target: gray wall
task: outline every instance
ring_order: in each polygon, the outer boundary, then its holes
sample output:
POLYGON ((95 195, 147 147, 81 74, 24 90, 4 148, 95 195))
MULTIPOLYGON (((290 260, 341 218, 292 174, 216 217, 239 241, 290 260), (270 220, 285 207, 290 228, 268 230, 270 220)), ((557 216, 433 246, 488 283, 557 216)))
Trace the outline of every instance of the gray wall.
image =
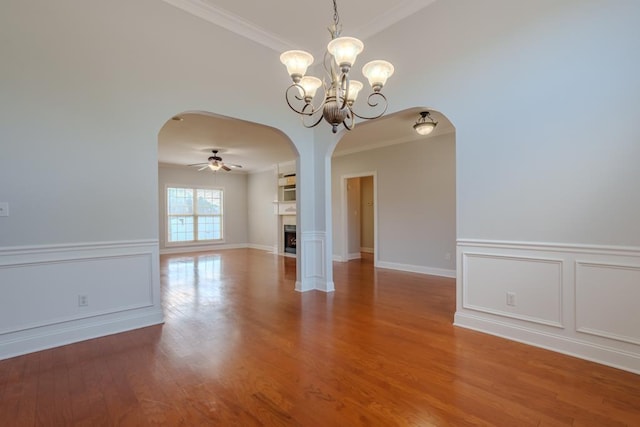
MULTIPOLYGON (((160 225, 159 233, 161 250, 167 249, 166 240, 166 186, 181 185, 206 188, 221 188, 224 192, 224 205, 223 228, 224 238, 222 244, 246 244, 248 240, 248 229, 247 174, 236 173, 200 171, 178 167, 160 166, 158 172, 159 221, 160 225)), ((170 245, 171 248, 176 248, 176 245, 170 245)))
POLYGON ((258 247, 268 247, 272 248, 277 245, 277 237, 276 232, 278 223, 278 219, 275 210, 278 207, 273 202, 277 200, 277 175, 275 169, 251 174, 248 175, 248 242, 252 245, 258 247))
POLYGON ((361 198, 361 229, 360 244, 361 248, 368 250, 374 250, 374 206, 373 177, 371 176, 360 178, 361 198))
POLYGON ((343 246, 342 203, 342 176, 376 171, 377 177, 377 203, 375 207, 378 217, 378 252, 375 258, 384 263, 411 266, 418 270, 435 269, 455 270, 456 214, 455 205, 455 135, 453 133, 435 137, 332 158, 332 187, 334 256, 339 257, 339 250, 343 246), (452 254, 451 259, 445 259, 445 254, 452 254))

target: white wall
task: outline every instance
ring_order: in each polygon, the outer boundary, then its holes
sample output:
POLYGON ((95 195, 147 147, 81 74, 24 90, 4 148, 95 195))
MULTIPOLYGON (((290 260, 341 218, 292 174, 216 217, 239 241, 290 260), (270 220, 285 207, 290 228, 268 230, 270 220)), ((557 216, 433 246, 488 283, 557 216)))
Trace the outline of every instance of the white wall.
POLYGON ((392 61, 397 70, 403 70, 401 82, 385 87, 387 97, 413 105, 428 105, 444 113, 456 126, 458 226, 458 302, 455 324, 530 343, 631 370, 640 373, 640 340, 628 328, 640 328, 640 314, 625 302, 638 300, 637 272, 640 267, 640 227, 636 226, 640 204, 638 159, 640 155, 640 130, 635 123, 640 106, 639 1, 621 0, 613 3, 601 0, 513 2, 505 0, 455 1, 438 2, 367 41, 369 46, 376 46, 377 54, 392 61), (428 40, 429 55, 410 57, 399 52, 398 40, 415 40, 417 34, 421 40, 428 40), (507 305, 506 292, 516 292, 516 306, 507 305), (602 311, 596 316, 589 314, 594 306, 602 311), (600 268, 583 268, 585 262, 595 264, 600 268))
POLYGON ((339 250, 343 244, 342 206, 342 176, 374 171, 377 175, 377 202, 376 206, 378 223, 378 252, 374 255, 378 265, 383 267, 450 276, 455 275, 455 226, 456 222, 455 207, 455 136, 453 133, 332 158, 332 190, 334 258, 340 258, 339 250), (445 259, 445 254, 451 254, 450 260, 445 259))
MULTIPOLYGON (((640 206, 639 129, 636 124, 640 103, 640 59, 638 53, 640 2, 633 0, 541 0, 533 2, 453 0, 436 2, 370 39, 359 63, 380 56, 393 62, 397 71, 384 89, 391 102, 390 112, 428 105, 446 114, 456 126, 458 237, 460 242, 457 323, 566 352, 560 343, 580 343, 573 353, 640 372, 640 344, 627 327, 638 323, 637 311, 623 303, 637 299, 635 281, 611 266, 607 279, 596 286, 604 270, 583 265, 584 253, 592 262, 636 270, 640 263, 640 206), (522 241, 536 260, 548 258, 548 248, 560 248, 564 258, 560 285, 562 319, 578 318, 580 324, 563 321, 563 329, 524 320, 489 311, 504 304, 503 292, 493 291, 505 263, 473 264, 465 271, 462 260, 478 247, 496 257, 520 257, 522 241), (621 302, 621 306, 602 306, 602 318, 584 318, 585 310, 598 300, 621 302), (495 295, 478 309, 464 303, 465 289, 475 295, 495 295), (418 39, 427 42, 429 54, 416 56, 412 48, 418 39), (585 348, 603 350, 595 357, 585 348)), ((2 277, 0 312, 15 303, 21 307, 29 333, 15 330, 0 333, 0 357, 16 353, 5 346, 19 341, 24 351, 161 321, 158 299, 150 298, 151 308, 135 308, 133 295, 90 314, 67 306, 43 319, 38 313, 47 296, 32 287, 47 285, 67 303, 75 300, 82 284, 84 256, 113 260, 115 278, 127 277, 128 269, 116 259, 129 256, 132 245, 151 256, 151 292, 156 296, 159 285, 153 246, 158 240, 157 132, 169 117, 183 111, 198 110, 251 120, 281 129, 291 137, 301 156, 298 165, 301 240, 311 257, 299 266, 299 289, 332 287, 330 265, 332 237, 327 231, 325 154, 334 142, 325 127, 309 133, 285 107, 273 108, 288 82, 276 53, 161 2, 151 0, 96 2, 69 0, 28 2, 4 0, 0 22, 2 73, 0 77, 0 201, 9 202, 11 217, 0 219, 0 265, 6 274, 17 265, 30 265, 21 277, 2 277), (236 70, 258 67, 265 78, 248 80, 236 70), (57 272, 46 283, 39 280, 40 261, 57 272), (70 275, 55 269, 61 260, 74 266, 70 275), (72 329, 74 334, 47 340, 72 329)), ((409 261, 421 266, 442 261, 442 250, 405 253, 393 244, 389 231, 381 228, 379 238, 386 246, 379 256, 393 263, 424 252, 424 258, 409 261)), ((403 220, 417 223, 418 210, 399 210, 403 220)), ((508 267, 525 266, 510 274, 521 278, 527 263, 510 263, 508 267)), ((134 285, 148 289, 147 277, 134 285)), ((398 193, 389 202, 402 202, 398 193)))
POLYGON ((248 175, 248 241, 252 247, 274 250, 277 250, 278 235, 276 234, 278 226, 278 218, 276 214, 277 205, 273 202, 277 200, 278 191, 277 182, 277 175, 275 170, 269 170, 260 172, 254 173, 248 175))
POLYGON ((174 251, 195 250, 201 250, 203 245, 193 244, 178 245, 172 244, 167 245, 166 204, 166 188, 172 186, 192 186, 198 188, 220 188, 224 191, 223 241, 219 243, 204 245, 210 248, 244 245, 248 244, 248 225, 247 174, 240 173, 199 171, 192 169, 186 169, 182 167, 159 166, 158 173, 159 223, 160 249, 162 253, 174 251))
MULTIPOLYGON (((9 202, 10 216, 0 218, 0 310, 2 314, 0 336, 0 358, 102 335, 162 322, 158 260, 159 227, 157 153, 157 134, 171 115, 188 110, 212 111, 229 117, 246 117, 296 135, 299 121, 285 110, 272 109, 273 99, 280 99, 287 80, 274 52, 161 2, 153 0, 96 2, 73 0, 26 2, 11 0, 3 1, 0 16, 0 55, 3 64, 0 79, 0 202, 9 202), (259 62, 261 70, 283 78, 269 86, 253 81, 232 82, 239 75, 234 67, 220 66, 223 57, 233 58, 232 64, 246 70, 259 62), (89 307, 78 307, 78 294, 89 296, 89 307), (237 92, 240 88, 253 96, 250 102, 237 92), (238 51, 248 55, 236 58, 238 51)), ((236 230, 232 235, 246 244, 246 231, 236 230)))

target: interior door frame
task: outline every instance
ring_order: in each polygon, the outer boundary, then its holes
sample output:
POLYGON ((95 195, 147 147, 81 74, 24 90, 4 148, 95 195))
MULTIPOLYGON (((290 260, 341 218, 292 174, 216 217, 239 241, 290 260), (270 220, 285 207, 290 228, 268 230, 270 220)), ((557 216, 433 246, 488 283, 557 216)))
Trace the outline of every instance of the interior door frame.
POLYGON ((341 193, 342 207, 341 211, 342 217, 342 235, 344 236, 341 251, 341 261, 345 262, 349 260, 348 241, 349 230, 348 225, 348 204, 347 183, 348 179, 359 178, 373 176, 373 204, 374 224, 373 228, 374 238, 374 254, 373 258, 374 262, 374 266, 378 266, 379 255, 378 232, 378 197, 377 193, 378 189, 377 182, 377 175, 376 171, 368 171, 360 173, 346 174, 341 176, 341 193))

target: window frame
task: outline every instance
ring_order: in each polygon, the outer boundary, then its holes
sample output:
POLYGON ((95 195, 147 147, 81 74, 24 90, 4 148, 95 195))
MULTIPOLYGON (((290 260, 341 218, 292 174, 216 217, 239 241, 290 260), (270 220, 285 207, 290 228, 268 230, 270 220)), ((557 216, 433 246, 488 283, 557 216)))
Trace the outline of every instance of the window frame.
POLYGON ((224 187, 199 186, 180 184, 165 184, 164 195, 164 213, 165 247, 192 246, 199 246, 211 244, 225 243, 225 192, 224 187), (192 214, 170 214, 169 207, 169 189, 178 189, 191 190, 193 194, 192 214), (170 229, 170 218, 173 216, 188 216, 192 217, 194 222, 193 229, 192 240, 178 241, 170 241, 171 234, 170 229), (221 211, 219 214, 198 214, 197 209, 197 194, 198 190, 215 191, 220 191, 221 211), (220 229, 221 239, 198 240, 198 217, 220 217, 220 229))

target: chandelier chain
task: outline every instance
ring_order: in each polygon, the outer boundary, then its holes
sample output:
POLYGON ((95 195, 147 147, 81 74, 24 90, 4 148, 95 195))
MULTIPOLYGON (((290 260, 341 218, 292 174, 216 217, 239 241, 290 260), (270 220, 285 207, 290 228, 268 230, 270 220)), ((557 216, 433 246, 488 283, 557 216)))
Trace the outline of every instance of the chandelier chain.
POLYGON ((333 0, 334 12, 334 23, 336 28, 338 27, 339 21, 339 16, 337 6, 337 1, 335 0, 333 0))

